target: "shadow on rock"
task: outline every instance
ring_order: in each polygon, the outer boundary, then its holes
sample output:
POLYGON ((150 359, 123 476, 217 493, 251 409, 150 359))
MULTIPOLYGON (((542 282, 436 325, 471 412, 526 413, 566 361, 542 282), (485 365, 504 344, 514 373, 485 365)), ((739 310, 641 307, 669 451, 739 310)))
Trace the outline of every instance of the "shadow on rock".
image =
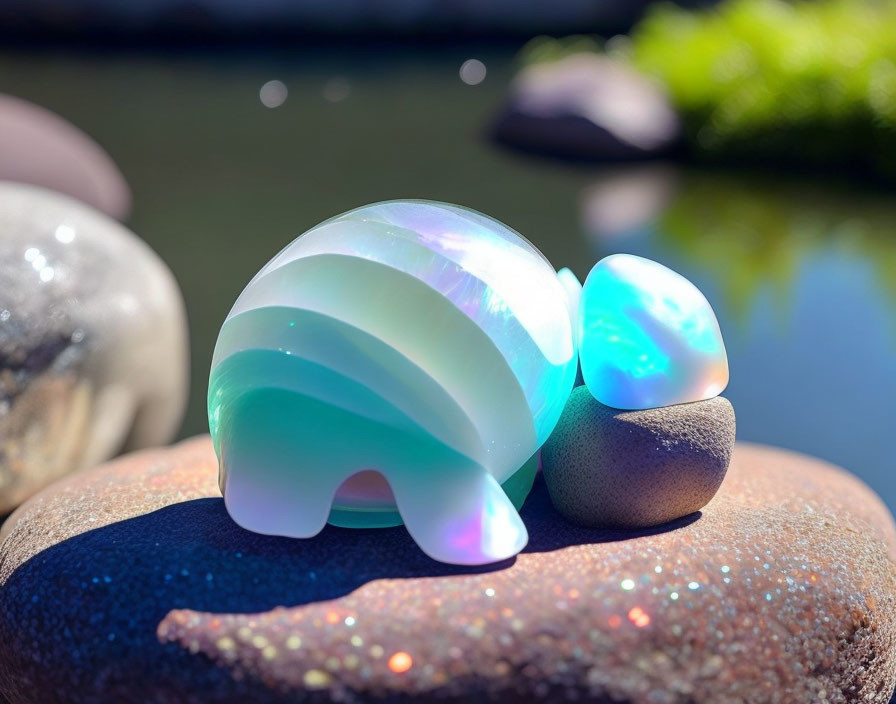
POLYGON ((628 530, 587 528, 570 523, 555 510, 552 504, 542 476, 539 475, 521 513, 529 534, 529 542, 523 552, 528 553, 548 552, 576 545, 624 541, 636 538, 660 534, 688 526, 701 518, 702 513, 698 511, 667 523, 649 528, 628 530))
MULTIPOLYGON (((14 701, 31 701, 29 691, 55 692, 45 703, 71 701, 72 692, 91 701, 89 692, 127 692, 129 682, 139 681, 147 662, 153 662, 153 672, 186 675, 211 700, 232 686, 228 672, 208 667, 175 644, 161 644, 156 637, 157 624, 173 609, 231 613, 262 613, 279 605, 294 606, 337 598, 374 579, 447 576, 506 567, 513 561, 483 568, 465 568, 441 564, 423 555, 403 528, 362 531, 327 527, 317 538, 303 541, 259 535, 240 528, 228 516, 221 498, 204 498, 182 502, 80 534, 37 553, 10 575, 0 594, 0 639, 7 644, 0 662, 0 690, 14 701)), ((165 682, 158 683, 160 694, 180 701, 177 688, 165 695, 165 682)))
MULTIPOLYGON (((216 613, 249 613, 336 599, 376 579, 438 577, 502 570, 514 564, 514 559, 485 567, 460 567, 435 562, 420 551, 403 527, 371 530, 353 530, 328 526, 318 537, 302 541, 256 534, 240 528, 230 519, 220 498, 189 500, 80 534, 38 553, 9 575, 0 600, 0 638, 13 645, 0 673, 0 683, 24 692, 48 676, 58 683, 59 701, 67 701, 66 690, 87 678, 99 687, 125 687, 150 658, 159 672, 193 670, 199 688, 226 691, 229 674, 201 666, 178 646, 158 642, 155 628, 173 608, 216 613), (81 672, 60 672, 57 664, 65 660, 81 672), (45 665, 35 670, 36 659, 45 665)), ((577 544, 628 539, 653 532, 596 531, 572 526, 555 513, 540 476, 521 513, 531 533, 527 552, 546 552, 577 544)), ((688 524, 694 516, 664 528, 688 524)), ((46 680, 39 687, 47 691, 46 680)))
MULTIPOLYGON (((306 540, 259 535, 238 527, 227 514, 222 499, 206 498, 187 501, 85 532, 42 551, 23 564, 9 577, 0 609, 4 625, 26 622, 30 616, 19 608, 26 602, 29 609, 56 608, 62 600, 92 613, 92 627, 108 622, 111 636, 121 624, 156 623, 171 609, 184 608, 209 612, 250 613, 338 598, 375 579, 436 577, 486 572, 508 568, 515 559, 481 567, 455 566, 434 561, 421 552, 404 528, 357 530, 328 526, 316 537, 306 540), (3 613, 9 604, 16 604, 18 613, 3 613)), ((552 507, 543 479, 539 476, 521 513, 531 536, 525 552, 546 552, 578 544, 626 540, 683 527, 699 519, 699 512, 662 526, 640 531, 600 530, 578 527, 564 520, 552 507)))

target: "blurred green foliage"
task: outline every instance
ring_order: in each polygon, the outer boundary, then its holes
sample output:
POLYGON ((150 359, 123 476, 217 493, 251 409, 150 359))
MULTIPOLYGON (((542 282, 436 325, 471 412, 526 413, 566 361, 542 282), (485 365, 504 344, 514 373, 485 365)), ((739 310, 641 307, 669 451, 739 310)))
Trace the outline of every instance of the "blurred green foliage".
POLYGON ((544 35, 540 35, 527 42, 521 50, 517 58, 524 65, 558 60, 574 54, 586 52, 597 52, 605 49, 605 44, 600 37, 593 35, 573 35, 557 38, 544 35))
POLYGON ((606 41, 583 35, 560 38, 538 37, 525 46, 519 57, 524 64, 555 60, 582 51, 602 51, 656 78, 663 85, 684 120, 687 142, 696 154, 715 160, 739 160, 824 167, 852 166, 896 179, 896 0, 726 0, 710 9, 688 10, 668 3, 654 6, 628 37, 618 36, 606 41))
POLYGON ((709 155, 772 161, 790 161, 812 165, 844 165, 864 167, 896 177, 896 0, 823 0, 787 3, 780 0, 729 0, 709 10, 691 11, 668 5, 657 6, 634 30, 630 43, 616 47, 615 54, 629 59, 637 68, 661 80, 685 121, 689 139, 699 152, 709 155))

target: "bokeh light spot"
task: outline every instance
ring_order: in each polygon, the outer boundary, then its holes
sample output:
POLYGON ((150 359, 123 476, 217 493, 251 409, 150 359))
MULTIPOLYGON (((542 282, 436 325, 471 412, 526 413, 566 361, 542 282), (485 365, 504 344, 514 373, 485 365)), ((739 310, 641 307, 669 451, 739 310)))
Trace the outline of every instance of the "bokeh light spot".
POLYGON ((259 92, 259 97, 263 105, 269 108, 276 108, 282 105, 286 101, 288 94, 288 90, 285 84, 278 80, 271 80, 263 84, 259 92))
POLYGON ((399 674, 406 672, 411 669, 413 662, 412 657, 406 652, 400 651, 395 653, 389 658, 388 665, 389 669, 394 673, 399 674))
POLYGON ((628 618, 636 627, 641 628, 645 627, 650 624, 650 616, 640 607, 633 607, 628 613, 628 618))
POLYGON ((487 74, 487 69, 484 63, 477 59, 472 58, 463 62, 459 71, 459 75, 462 81, 468 85, 477 85, 483 82, 487 74))
POLYGON ((325 100, 329 102, 341 102, 349 97, 351 90, 351 85, 346 79, 339 77, 334 77, 327 81, 324 86, 323 93, 325 100))

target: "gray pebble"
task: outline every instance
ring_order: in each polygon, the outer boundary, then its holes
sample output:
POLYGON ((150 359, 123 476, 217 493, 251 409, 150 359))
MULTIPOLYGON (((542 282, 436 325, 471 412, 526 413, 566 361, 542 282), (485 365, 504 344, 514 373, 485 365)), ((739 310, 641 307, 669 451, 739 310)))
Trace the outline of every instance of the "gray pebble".
POLYGON ((725 476, 735 438, 735 413, 729 401, 721 397, 698 402, 638 411, 623 411, 603 405, 591 395, 585 385, 574 389, 555 430, 542 449, 543 470, 552 501, 559 512, 570 521, 583 525, 640 528, 657 525, 691 514, 706 505, 715 495, 725 476))

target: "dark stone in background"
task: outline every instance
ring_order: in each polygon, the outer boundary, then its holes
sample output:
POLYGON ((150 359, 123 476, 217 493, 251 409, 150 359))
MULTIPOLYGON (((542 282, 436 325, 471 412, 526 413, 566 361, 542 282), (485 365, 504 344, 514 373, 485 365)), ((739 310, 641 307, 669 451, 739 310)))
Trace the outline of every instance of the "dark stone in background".
POLYGON ((506 103, 494 121, 490 131, 497 142, 531 152, 569 160, 590 161, 636 161, 670 155, 679 145, 681 130, 677 115, 660 88, 649 79, 619 62, 597 54, 582 52, 554 61, 529 65, 522 69, 511 83, 506 103))

